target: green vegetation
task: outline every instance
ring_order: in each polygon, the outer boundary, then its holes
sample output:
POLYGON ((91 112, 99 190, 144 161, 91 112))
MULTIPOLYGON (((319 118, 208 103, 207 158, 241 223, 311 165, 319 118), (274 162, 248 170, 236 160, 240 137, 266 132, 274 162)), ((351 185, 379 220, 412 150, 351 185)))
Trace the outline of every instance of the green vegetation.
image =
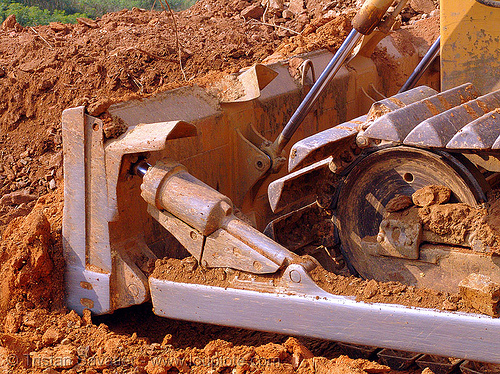
MULTIPOLYGON (((106 13, 135 7, 149 9, 153 7, 158 10, 161 10, 160 0, 155 1, 153 0, 0 0, 0 23, 11 14, 15 14, 18 22, 24 26, 31 26, 45 24, 56 21, 67 23, 75 23, 77 17, 85 17, 94 18, 99 17, 106 13)), ((186 9, 195 3, 197 0, 168 0, 168 3, 173 10, 179 10, 186 9)))

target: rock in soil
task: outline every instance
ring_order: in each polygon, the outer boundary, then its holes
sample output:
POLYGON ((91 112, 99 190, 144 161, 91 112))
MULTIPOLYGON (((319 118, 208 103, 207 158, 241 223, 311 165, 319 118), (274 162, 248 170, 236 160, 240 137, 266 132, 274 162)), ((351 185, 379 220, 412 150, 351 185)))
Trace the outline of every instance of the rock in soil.
POLYGON ((4 195, 0 200, 0 206, 11 205, 17 205, 26 204, 38 198, 36 195, 30 194, 27 191, 21 190, 4 195))

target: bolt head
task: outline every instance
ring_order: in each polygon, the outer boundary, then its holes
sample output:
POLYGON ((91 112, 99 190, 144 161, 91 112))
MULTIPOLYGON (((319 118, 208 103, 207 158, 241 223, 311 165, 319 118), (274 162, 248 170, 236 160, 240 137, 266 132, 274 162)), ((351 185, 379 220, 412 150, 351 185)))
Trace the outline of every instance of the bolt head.
POLYGON ((301 281, 301 274, 296 270, 291 270, 289 274, 291 281, 295 283, 300 283, 301 281))

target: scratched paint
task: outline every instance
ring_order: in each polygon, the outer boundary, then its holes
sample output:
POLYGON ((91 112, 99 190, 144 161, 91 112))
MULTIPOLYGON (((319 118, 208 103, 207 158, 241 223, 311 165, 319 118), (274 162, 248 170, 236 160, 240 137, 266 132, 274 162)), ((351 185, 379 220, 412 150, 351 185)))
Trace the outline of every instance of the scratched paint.
POLYGON ((498 25, 500 21, 500 9, 488 7, 478 3, 474 0, 449 0, 441 2, 441 81, 443 90, 471 81, 483 94, 493 90, 500 89, 500 29, 498 25))

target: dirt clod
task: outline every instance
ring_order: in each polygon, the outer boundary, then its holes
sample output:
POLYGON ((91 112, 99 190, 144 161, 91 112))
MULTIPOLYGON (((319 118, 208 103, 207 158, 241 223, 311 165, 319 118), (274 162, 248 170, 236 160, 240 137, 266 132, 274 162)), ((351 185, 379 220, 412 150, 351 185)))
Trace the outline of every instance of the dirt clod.
POLYGON ((10 15, 4 20, 2 24, 2 28, 3 30, 12 29, 18 24, 16 18, 17 17, 13 14, 11 15, 10 15))
POLYGON ((298 339, 290 337, 283 345, 292 356, 292 363, 295 369, 299 367, 303 360, 313 358, 314 354, 301 343, 298 339))
POLYGON ((378 292, 378 283, 374 280, 370 280, 366 285, 363 291, 363 297, 367 299, 370 299, 375 296, 378 292))
POLYGON ((42 342, 44 346, 48 346, 52 345, 60 340, 60 334, 59 330, 53 327, 49 327, 45 332, 42 337, 42 342))
POLYGON ((500 313, 500 284, 493 283, 488 276, 473 273, 468 277, 460 282, 459 287, 461 296, 466 303, 477 310, 494 317, 499 317, 500 313))
POLYGON ((91 28, 97 28, 100 26, 94 20, 86 18, 77 18, 77 22, 82 25, 87 26, 91 28))
POLYGON ((257 4, 255 5, 251 5, 247 7, 241 12, 241 16, 245 18, 251 18, 258 19, 262 16, 264 12, 264 8, 257 4))
POLYGON ((386 204, 385 208, 387 212, 395 212, 403 210, 413 205, 412 198, 408 196, 404 195, 398 195, 393 198, 386 204))
POLYGON ((31 352, 30 357, 33 368, 44 369, 48 368, 59 369, 69 369, 75 366, 78 362, 78 357, 76 348, 71 346, 61 345, 54 348, 45 348, 40 351, 36 352, 31 352))
POLYGON ((422 207, 426 207, 435 204, 443 204, 449 201, 451 194, 451 189, 444 186, 430 185, 422 188, 416 191, 412 196, 413 203, 418 206, 422 207))

